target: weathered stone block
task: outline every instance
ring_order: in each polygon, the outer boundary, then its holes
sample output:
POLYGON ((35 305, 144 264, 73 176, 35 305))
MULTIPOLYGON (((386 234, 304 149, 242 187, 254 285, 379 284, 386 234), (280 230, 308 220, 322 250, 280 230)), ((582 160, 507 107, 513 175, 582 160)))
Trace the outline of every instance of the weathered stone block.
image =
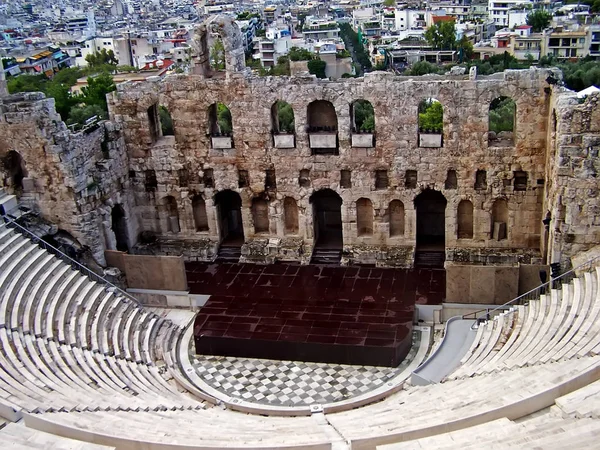
POLYGON ((274 136, 273 134, 274 142, 274 146, 277 148, 294 148, 295 146, 295 135, 293 134, 275 134, 274 136))
POLYGON ((309 133, 310 148, 322 148, 333 149, 337 148, 337 133, 333 133, 323 132, 316 133, 312 132, 314 133, 309 133))
POLYGON ((352 147, 374 147, 374 135, 371 133, 364 133, 358 134, 354 133, 356 134, 352 134, 352 147))
POLYGON ((216 137, 212 136, 211 139, 212 144, 212 148, 217 149, 229 149, 233 148, 233 142, 231 137, 216 137))
POLYGON ((442 147, 442 141, 443 135, 441 134, 419 133, 419 146, 427 148, 435 148, 442 147))

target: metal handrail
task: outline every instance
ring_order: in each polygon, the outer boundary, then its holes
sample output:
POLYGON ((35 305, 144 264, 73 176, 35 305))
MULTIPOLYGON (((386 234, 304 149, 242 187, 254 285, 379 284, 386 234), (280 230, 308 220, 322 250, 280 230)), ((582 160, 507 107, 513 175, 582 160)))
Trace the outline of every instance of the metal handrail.
POLYGON ((10 228, 11 225, 17 228, 20 233, 24 234, 43 248, 61 259, 78 270, 82 272, 90 278, 90 280, 105 284, 111 289, 134 302, 139 306, 142 306, 139 300, 134 297, 95 272, 75 260, 48 243, 7 216, 3 217, 8 220, 4 225, 10 228))
POLYGON ((562 274, 555 278, 551 278, 548 282, 544 283, 529 291, 503 304, 491 309, 487 308, 469 313, 462 316, 463 319, 477 319, 479 314, 486 312, 485 313, 488 320, 493 312, 503 309, 515 304, 521 304, 528 300, 533 300, 539 298, 541 294, 545 293, 547 289, 559 288, 565 282, 570 282, 575 276, 576 272, 581 271, 586 271, 586 272, 598 262, 600 262, 600 256, 598 256, 562 274), (558 285, 554 284, 558 281, 560 282, 558 285))

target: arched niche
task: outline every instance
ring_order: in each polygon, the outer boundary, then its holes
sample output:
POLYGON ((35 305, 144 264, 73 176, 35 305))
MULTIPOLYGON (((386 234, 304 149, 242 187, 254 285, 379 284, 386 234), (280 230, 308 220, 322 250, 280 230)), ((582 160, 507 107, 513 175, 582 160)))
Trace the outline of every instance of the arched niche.
POLYGON ((399 200, 394 200, 389 203, 388 210, 389 231, 390 237, 396 237, 403 236, 405 231, 405 211, 404 204, 399 200))
POLYGON ((200 232, 204 232, 209 231, 209 228, 205 201, 201 195, 195 195, 192 199, 192 208, 195 227, 196 231, 200 232))
POLYGON ((489 107, 488 122, 488 147, 510 147, 515 145, 516 106, 514 100, 509 97, 501 96, 492 100, 489 107))
POLYGON ((499 241, 502 240, 507 239, 508 233, 508 202, 504 199, 496 199, 493 204, 492 207, 491 235, 492 239, 499 241))
POLYGON ((426 98, 419 103, 418 110, 418 121, 419 147, 434 148, 438 148, 443 146, 443 106, 436 98, 426 98))
POLYGON ((463 200, 458 204, 457 213, 457 239, 472 239, 473 237, 474 220, 473 217, 473 205, 471 201, 467 200, 463 200))
POLYGON ((295 121, 294 112, 292 106, 285 101, 277 100, 271 107, 271 119, 274 144, 275 148, 295 148, 295 121))
POLYGON ((309 134, 309 141, 312 154, 338 154, 338 143, 337 134, 338 124, 336 111, 332 103, 325 100, 317 100, 310 103, 307 108, 307 126, 309 134))
POLYGON ((299 228, 299 216, 297 203, 295 199, 287 196, 284 200, 284 233, 287 235, 293 235, 298 234, 299 228))
POLYGON ((221 102, 217 102, 210 105, 208 109, 208 128, 211 139, 212 148, 217 149, 229 149, 233 148, 233 141, 232 136, 233 132, 232 117, 231 112, 227 106, 221 102))
POLYGON ((269 204, 265 199, 261 198, 253 198, 251 209, 254 226, 254 230, 256 234, 269 232, 269 204))
POLYGON ((373 234, 373 206, 371 200, 366 198, 360 198, 356 203, 356 212, 357 216, 356 220, 357 226, 357 232, 358 236, 369 236, 373 234))
POLYGON ((351 103, 350 107, 350 111, 352 134, 352 147, 374 147, 375 120, 374 110, 371 103, 367 100, 359 99, 351 103))

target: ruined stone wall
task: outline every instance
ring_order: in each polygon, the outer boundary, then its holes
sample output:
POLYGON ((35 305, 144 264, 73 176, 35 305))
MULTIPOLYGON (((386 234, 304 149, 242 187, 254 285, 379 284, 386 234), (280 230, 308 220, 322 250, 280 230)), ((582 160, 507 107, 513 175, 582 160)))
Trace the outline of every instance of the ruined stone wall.
POLYGON ((110 100, 111 119, 122 128, 129 159, 139 230, 152 230, 165 240, 187 243, 186 258, 212 258, 219 236, 214 194, 229 189, 241 194, 244 231, 247 243, 260 242, 265 260, 281 258, 284 252, 294 259, 306 258, 313 246, 313 214, 309 196, 320 189, 331 188, 343 198, 342 215, 345 256, 349 261, 401 265, 411 265, 416 239, 415 197, 427 188, 441 192, 447 200, 445 218, 447 259, 463 263, 497 263, 538 260, 544 186, 549 95, 547 70, 508 71, 493 77, 476 79, 427 77, 411 79, 376 72, 359 79, 346 79, 333 82, 309 77, 231 77, 227 80, 178 75, 143 83, 120 85, 110 100), (307 130, 307 106, 313 100, 328 100, 337 110, 339 155, 311 155, 307 130), (487 143, 489 102, 500 96, 510 96, 517 105, 514 147, 489 147, 487 143), (443 148, 419 148, 417 120, 420 100, 435 97, 444 107, 443 148), (375 146, 371 148, 352 148, 350 104, 359 98, 370 101, 375 111, 375 146), (284 100, 294 108, 296 148, 273 148, 271 107, 276 100, 284 100), (217 101, 226 104, 232 113, 234 149, 212 149, 208 118, 209 106, 217 101), (176 136, 153 137, 147 109, 156 104, 164 105, 171 112, 176 136), (508 206, 507 240, 492 239, 491 210, 495 199, 506 199, 508 206), (457 210, 460 200, 472 201, 474 221, 473 238, 457 239, 457 210), (371 200, 374 210, 373 235, 358 236, 356 202, 363 197, 371 200), (269 199, 269 232, 255 233, 251 211, 252 198, 269 199), (390 237, 388 211, 391 200, 402 200, 405 212, 405 230, 402 236, 390 237), (300 226, 292 236, 284 232, 283 203, 286 196, 297 200, 300 226), (191 197, 198 194, 205 199, 209 230, 197 232, 193 222, 191 197), (178 209, 180 232, 171 232, 165 198, 174 197, 178 209), (527 171, 526 190, 515 192, 512 178, 517 171, 527 171), (389 187, 375 189, 376 170, 388 171, 389 187), (277 188, 265 190, 265 174, 268 169, 275 170, 277 188), (351 170, 352 188, 340 188, 340 170, 351 170), (444 187, 449 169, 457 171, 457 189, 444 187), (145 187, 145 175, 150 170, 156 171, 156 189, 145 187), (249 171, 249 187, 238 187, 238 170, 249 171), (486 170, 487 185, 475 189, 476 171, 486 170), (406 187, 406 170, 417 171, 416 187, 406 187), (214 171, 214 187, 206 187, 202 177, 208 168, 214 171), (309 184, 303 188, 299 184, 300 170, 309 170, 309 184), (181 186, 181 169, 190 174, 187 185, 181 186))
MULTIPOLYGON (((104 262, 103 250, 111 247, 110 234, 108 242, 103 225, 107 208, 109 214, 112 203, 126 203, 126 210, 132 209, 127 198, 127 155, 124 150, 124 139, 112 124, 101 123, 85 132, 74 133, 69 130, 55 111, 53 99, 47 99, 40 92, 8 96, 0 100, 0 159, 4 159, 9 152, 16 151, 22 158, 27 175, 20 186, 14 185, 4 170, 0 177, 0 183, 5 184, 8 190, 17 194, 21 203, 29 207, 71 234, 83 244, 90 247, 95 258, 100 263, 104 262)), ((132 236, 136 238, 137 230, 132 225, 132 236)))
POLYGON ((544 212, 550 218, 547 243, 549 263, 560 263, 563 269, 571 266, 570 259, 581 253, 590 249, 600 242, 600 183, 598 179, 600 164, 598 157, 600 150, 600 95, 594 94, 581 101, 573 92, 557 87, 554 94, 549 116, 547 178, 547 192, 545 197, 544 212))

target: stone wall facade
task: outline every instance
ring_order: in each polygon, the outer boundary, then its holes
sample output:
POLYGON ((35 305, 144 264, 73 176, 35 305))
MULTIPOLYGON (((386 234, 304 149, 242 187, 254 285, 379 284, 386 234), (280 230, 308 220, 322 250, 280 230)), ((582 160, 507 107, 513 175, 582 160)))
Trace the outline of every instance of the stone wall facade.
POLYGON ((229 73, 226 78, 200 75, 173 75, 136 84, 124 83, 109 98, 110 120, 87 132, 71 133, 54 110, 53 100, 34 93, 0 98, 0 160, 17 151, 26 169, 18 187, 4 165, 0 183, 19 194, 21 202, 33 208, 90 247, 98 262, 104 262, 103 250, 118 248, 144 254, 183 255, 186 260, 214 260, 224 237, 220 193, 239 195, 243 234, 242 261, 265 263, 279 260, 308 263, 315 246, 315 197, 327 191, 341 200, 342 264, 412 267, 418 242, 419 199, 433 193, 446 202, 441 218, 428 228, 442 229, 447 265, 509 265, 559 262, 566 268, 571 257, 600 242, 597 171, 600 130, 597 95, 580 102, 573 93, 551 82, 561 76, 554 70, 530 69, 477 78, 461 76, 409 78, 374 72, 362 78, 330 81, 307 77, 251 77, 245 72, 229 73), (516 102, 514 145, 501 147, 488 140, 488 114, 491 101, 505 95, 516 102), (442 147, 421 147, 417 122, 419 101, 434 98, 442 103, 444 112, 442 147), (275 147, 272 105, 281 99, 293 107, 296 129, 284 148, 275 147), (233 128, 230 148, 214 146, 210 110, 217 101, 226 105, 231 112, 233 128), (375 131, 372 136, 352 133, 352 103, 357 100, 369 100, 375 111, 375 131), (333 108, 322 115, 337 128, 315 131, 308 112, 313 101, 329 101, 333 108), (156 108, 161 105, 171 113, 175 136, 162 136, 156 108), (333 136, 334 149, 315 149, 310 147, 310 137, 333 136))
MULTIPOLYGON (((125 211, 131 211, 133 207, 129 194, 127 165, 123 139, 117 125, 107 122, 102 122, 84 131, 76 133, 70 131, 55 111, 54 100, 45 98, 40 92, 0 97, 0 159, 3 163, 0 169, 1 184, 19 196, 20 203, 30 208, 69 233, 83 244, 89 246, 95 259, 102 264, 104 260, 104 248, 115 248, 114 235, 111 230, 111 209, 116 204, 123 204, 125 211), (16 158, 21 161, 21 178, 14 179, 6 162, 16 158)), ((132 246, 139 231, 135 228, 136 218, 131 216, 132 246)))
POLYGON ((308 260, 315 241, 311 195, 326 188, 341 196, 344 258, 350 262, 411 267, 417 240, 415 198, 430 189, 441 193, 447 202, 444 225, 447 261, 465 263, 489 263, 540 262, 540 239, 545 175, 548 116, 552 90, 546 80, 552 71, 534 70, 510 71, 492 77, 470 80, 465 77, 425 77, 413 79, 382 73, 367 74, 364 78, 329 81, 308 77, 231 77, 227 80, 190 75, 176 75, 144 83, 120 85, 110 99, 111 119, 123 130, 136 206, 133 214, 139 218, 140 230, 151 230, 176 253, 177 242, 186 243, 178 248, 190 259, 213 259, 221 237, 215 194, 229 189, 241 195, 243 228, 246 245, 263 246, 264 260, 291 259, 308 260), (326 100, 334 106, 337 117, 337 154, 314 154, 309 143, 307 108, 314 100, 326 100), (488 147, 488 114, 491 101, 505 95, 516 102, 515 143, 510 147, 488 147), (419 101, 430 98, 440 100, 444 109, 443 147, 439 148, 420 148, 417 122, 419 101), (369 100, 375 111, 374 147, 352 147, 351 104, 358 99, 369 100), (279 99, 293 106, 295 119, 295 148, 274 148, 271 106, 279 99), (219 101, 231 110, 233 126, 233 149, 215 149, 211 143, 209 107, 219 101), (148 111, 154 105, 164 105, 173 117, 174 136, 153 136, 148 111), (492 219, 493 203, 501 198, 507 206, 506 239, 494 239, 492 219), (458 237, 458 204, 467 199, 472 205, 472 237, 458 237), (357 201, 367 198, 373 206, 372 232, 362 233, 357 228, 357 201), (264 198, 268 203, 268 230, 255 231, 252 210, 253 199, 264 198), (209 229, 197 232, 193 216, 192 197, 200 195, 204 200, 209 229), (390 233, 390 202, 399 200, 403 208, 404 233, 390 233), (285 229, 284 199, 292 198, 298 206, 298 228, 291 233, 285 229), (170 231, 164 198, 173 197, 178 208, 179 232, 170 231), (147 171, 154 171, 157 188, 148 190, 144 184, 147 171), (276 187, 264 188, 268 170, 275 172, 276 187), (377 171, 387 173, 387 187, 376 186, 377 171), (515 173, 526 173, 525 185, 515 188, 515 173), (351 171, 351 186, 341 184, 342 170, 351 171), (240 187, 239 170, 248 173, 248 186, 240 187), (212 170, 213 185, 203 184, 205 171, 212 170), (448 183, 448 171, 456 171, 456 186, 448 183), (485 172, 484 183, 476 186, 477 171, 485 172), (182 171, 190 176, 184 185, 180 184, 182 171), (301 171, 309 177, 300 181, 301 171))

